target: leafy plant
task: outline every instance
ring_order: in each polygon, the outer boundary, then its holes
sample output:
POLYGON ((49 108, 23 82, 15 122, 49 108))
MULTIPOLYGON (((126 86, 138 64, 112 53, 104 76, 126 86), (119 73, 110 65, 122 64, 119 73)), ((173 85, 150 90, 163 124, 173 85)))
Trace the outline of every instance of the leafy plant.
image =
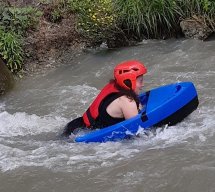
POLYGON ((69 8, 68 4, 68 0, 40 0, 41 3, 47 5, 47 9, 44 10, 44 15, 47 20, 54 23, 61 22, 61 21, 65 15, 67 15, 71 10, 69 8))
POLYGON ((0 53, 1 57, 5 60, 8 67, 12 72, 16 72, 22 69, 23 56, 23 52, 21 40, 20 41, 21 37, 14 32, 13 31, 7 32, 4 31, 3 28, 0 28, 0 53))
POLYGON ((62 18, 62 14, 60 10, 56 9, 52 11, 50 15, 50 18, 49 18, 51 22, 55 23, 60 22, 62 18))
POLYGON ((25 7, 21 8, 11 7, 5 7, 1 13, 0 18, 0 25, 4 27, 6 31, 10 31, 12 30, 20 34, 24 34, 28 28, 34 28, 38 22, 39 17, 43 14, 42 13, 34 8, 32 7, 25 7))
POLYGON ((114 7, 112 1, 113 0, 70 0, 68 1, 70 9, 74 12, 78 13, 79 17, 78 27, 82 33, 84 35, 88 38, 92 39, 96 41, 102 41, 110 37, 114 33, 115 27, 116 15, 114 11, 114 7))
POLYGON ((38 22, 41 15, 41 12, 34 8, 30 7, 19 8, 13 7, 9 7, 5 5, 0 8, 0 56, 5 60, 8 67, 11 71, 15 73, 19 71, 22 67, 24 53, 22 47, 23 46, 22 39, 23 37, 26 33, 27 29, 32 28, 34 28, 38 22))

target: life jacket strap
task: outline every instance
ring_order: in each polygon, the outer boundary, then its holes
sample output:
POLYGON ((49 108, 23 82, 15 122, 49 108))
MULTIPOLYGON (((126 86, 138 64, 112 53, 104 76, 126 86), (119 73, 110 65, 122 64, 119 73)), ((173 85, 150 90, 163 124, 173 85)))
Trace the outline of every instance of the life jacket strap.
POLYGON ((83 118, 84 122, 88 128, 90 128, 94 126, 95 125, 95 121, 90 112, 90 108, 89 107, 85 113, 84 112, 83 118))

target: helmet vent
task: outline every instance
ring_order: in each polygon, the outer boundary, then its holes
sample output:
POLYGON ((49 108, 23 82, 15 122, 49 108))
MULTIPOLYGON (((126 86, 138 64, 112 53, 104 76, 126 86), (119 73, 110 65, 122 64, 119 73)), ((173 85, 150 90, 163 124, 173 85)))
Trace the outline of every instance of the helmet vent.
POLYGON ((138 71, 140 69, 135 68, 131 68, 135 71, 138 71))

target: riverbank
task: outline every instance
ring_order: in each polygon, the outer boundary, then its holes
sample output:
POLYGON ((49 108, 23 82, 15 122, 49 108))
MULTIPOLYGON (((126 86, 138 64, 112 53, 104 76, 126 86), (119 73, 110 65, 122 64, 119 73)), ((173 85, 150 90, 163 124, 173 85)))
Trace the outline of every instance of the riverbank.
POLYGON ((25 75, 31 75, 45 72, 49 69, 59 66, 62 58, 61 56, 69 52, 71 55, 71 59, 76 57, 82 52, 86 45, 86 40, 76 31, 75 26, 76 17, 74 15, 70 15, 66 18, 62 19, 62 21, 58 24, 48 22, 45 18, 41 18, 38 29, 39 30, 31 32, 25 40, 24 48, 26 53, 29 56, 25 58, 24 63, 24 71, 25 75))
MULTIPOLYGON (((26 31, 24 36, 22 40, 23 48, 23 60, 22 69, 13 74, 16 76, 22 77, 25 76, 32 76, 36 74, 41 74, 45 73, 49 70, 55 68, 59 66, 61 62, 61 56, 64 54, 70 53, 71 59, 77 57, 87 45, 89 41, 80 34, 77 29, 77 15, 73 13, 68 13, 66 12, 62 14, 62 17, 59 22, 50 21, 50 16, 55 7, 53 7, 55 3, 46 3, 49 1, 29 0, 17 0, 19 1, 8 0, 6 6, 17 8, 28 8, 29 6, 42 13, 37 24, 35 28, 30 28, 26 31)), ((22 17, 16 16, 21 24, 22 17)), ((7 63, 7 58, 4 62, 7 63)))
MULTIPOLYGON (((123 3, 119 0, 114 3, 110 0, 101 0, 96 4, 91 1, 84 2, 75 0, 6 0, 8 6, 15 8, 32 7, 41 14, 37 25, 27 28, 23 41, 23 50, 18 57, 22 59, 18 61, 20 70, 15 68, 15 72, 24 69, 18 74, 21 76, 31 75, 45 72, 60 65, 61 56, 68 51, 74 58, 78 55, 88 46, 99 46, 102 44, 110 48, 134 45, 144 39, 156 38, 161 39, 166 39, 172 37, 180 37, 182 36, 204 40, 214 32, 215 24, 213 17, 213 12, 215 5, 211 2, 207 5, 201 1, 197 1, 189 7, 189 2, 185 1, 151 1, 153 2, 143 1, 139 4, 132 2, 129 6, 133 9, 128 9, 128 5, 123 3)), ((16 10, 17 18, 22 25, 23 14, 19 16, 20 10, 16 10)), ((13 71, 13 62, 10 61, 12 66, 9 68, 13 71)), ((7 64, 8 55, 4 56, 7 64)), ((9 10, 9 14, 13 14, 13 10, 9 10)), ((32 10, 28 13, 32 14, 32 10)))

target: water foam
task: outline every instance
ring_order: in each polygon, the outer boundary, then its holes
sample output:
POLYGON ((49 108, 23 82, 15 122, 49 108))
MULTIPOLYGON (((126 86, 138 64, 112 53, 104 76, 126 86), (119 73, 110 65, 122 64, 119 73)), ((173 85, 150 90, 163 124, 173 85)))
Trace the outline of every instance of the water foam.
MULTIPOLYGON (((87 144, 77 143, 68 143, 63 141, 53 140, 43 140, 33 137, 25 137, 29 136, 45 135, 49 133, 57 133, 69 120, 63 117, 66 112, 73 114, 80 110, 85 109, 99 91, 96 88, 85 85, 79 85, 75 86, 65 86, 53 88, 46 90, 40 90, 43 95, 46 103, 46 96, 54 98, 55 103, 50 103, 51 107, 53 111, 48 115, 42 116, 25 112, 20 112, 10 113, 6 111, 6 107, 4 103, 0 103, 0 168, 3 172, 13 170, 23 166, 45 167, 54 171, 58 171, 71 172, 84 170, 89 172, 98 168, 105 167, 110 167, 122 161, 133 157, 150 149, 166 148, 172 146, 176 146, 180 144, 184 144, 188 145, 190 141, 193 145, 199 145, 203 142, 207 142, 208 138, 214 136, 215 132, 214 125, 214 114, 215 108, 207 107, 202 106, 188 117, 183 122, 172 127, 167 127, 163 129, 157 129, 156 134, 151 134, 147 136, 144 132, 140 132, 140 137, 133 140, 118 142, 96 143, 87 144), (73 109, 69 106, 75 106, 73 109)), ((193 76, 195 74, 189 74, 193 76)))
POLYGON ((10 114, 6 112, 2 112, 0 115, 0 123, 5 125, 5 129, 1 129, 0 134, 1 136, 12 137, 12 141, 7 141, 7 143, 3 137, 0 141, 0 155, 1 159, 0 164, 1 171, 6 171, 13 170, 22 166, 40 166, 48 168, 54 171, 62 171, 66 172, 85 171, 89 172, 102 167, 110 167, 124 160, 134 157, 139 153, 143 153, 148 150, 153 149, 167 148, 172 146, 176 146, 181 144, 190 145, 200 145, 202 141, 207 142, 207 139, 215 134, 213 114, 215 109, 209 109, 203 107, 192 114, 181 123, 171 127, 167 127, 163 130, 157 129, 156 134, 148 137, 142 136, 133 140, 129 140, 120 142, 94 143, 89 144, 79 143, 69 143, 62 141, 55 140, 55 141, 47 140, 49 141, 34 140, 36 139, 24 140, 14 139, 13 137, 18 135, 37 134, 52 132, 57 132, 59 126, 65 123, 65 119, 49 117, 39 117, 35 115, 29 115, 25 113, 20 113, 10 114))
POLYGON ((12 114, 9 113, 5 111, 0 113, 0 136, 3 137, 23 136, 28 135, 35 135, 46 132, 57 132, 55 131, 64 125, 65 125, 68 120, 64 118, 60 117, 49 117, 51 116, 40 117, 34 114, 30 115, 24 112, 19 112, 12 114))
POLYGON ((214 115, 215 108, 210 109, 203 107, 202 108, 197 110, 190 115, 190 116, 180 123, 174 126, 163 128, 161 128, 157 129, 155 134, 148 139, 144 141, 140 139, 136 140, 134 144, 141 145, 143 144, 143 142, 147 145, 153 148, 164 148, 184 143, 188 144, 197 145, 201 144, 206 141, 207 141, 207 139, 215 135, 215 131, 214 126, 215 124, 214 119, 214 115))

